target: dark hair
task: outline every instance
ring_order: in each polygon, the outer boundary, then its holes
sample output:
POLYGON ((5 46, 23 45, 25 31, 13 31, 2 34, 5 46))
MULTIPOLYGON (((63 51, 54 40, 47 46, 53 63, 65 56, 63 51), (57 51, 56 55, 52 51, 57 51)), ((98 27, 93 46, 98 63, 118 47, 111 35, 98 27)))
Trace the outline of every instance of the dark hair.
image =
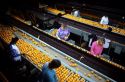
POLYGON ((60 14, 57 14, 58 17, 60 17, 64 14, 58 13, 60 14))
POLYGON ((78 9, 73 9, 72 13, 73 12, 77 10, 78 9))
POLYGON ((95 34, 91 34, 90 37, 91 39, 92 37, 92 41, 90 45, 92 45, 93 42, 97 40, 97 36, 95 34))
POLYGON ((49 68, 52 69, 57 68, 61 66, 61 61, 57 59, 53 59, 49 64, 49 68))
POLYGON ((111 32, 112 30, 111 26, 110 28, 109 26, 107 29, 108 32, 111 32))
POLYGON ((14 44, 20 39, 17 37, 11 39, 13 40, 9 43, 11 44, 14 44))

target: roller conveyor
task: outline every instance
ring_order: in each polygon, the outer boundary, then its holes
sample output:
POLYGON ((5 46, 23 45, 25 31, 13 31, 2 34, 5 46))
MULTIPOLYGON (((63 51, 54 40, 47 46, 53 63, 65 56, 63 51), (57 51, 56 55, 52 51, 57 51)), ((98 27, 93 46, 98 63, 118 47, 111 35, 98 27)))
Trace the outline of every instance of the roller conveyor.
MULTIPOLYGON (((77 22, 78 22, 89 25, 89 26, 93 26, 95 29, 95 27, 98 28, 105 30, 106 29, 109 27, 112 28, 112 32, 115 33, 125 36, 125 30, 123 29, 122 29, 108 25, 103 25, 98 23, 100 22, 96 22, 82 18, 73 16, 74 15, 66 14, 62 17, 65 18, 76 21, 77 22)), ((48 7, 47 10, 48 12, 53 14, 56 15, 60 13, 62 14, 65 13, 65 12, 55 9, 48 7)))
MULTIPOLYGON (((98 82, 102 81, 100 82, 105 82, 109 80, 114 82, 115 81, 110 78, 100 73, 93 69, 88 66, 86 66, 86 65, 71 57, 57 49, 42 41, 37 38, 36 38, 33 36, 27 33, 26 32, 19 29, 19 31, 25 34, 26 34, 34 39, 39 43, 42 43, 46 45, 42 46, 37 46, 32 43, 32 41, 28 40, 29 39, 23 37, 23 36, 20 35, 20 33, 16 32, 15 33, 16 36, 22 39, 33 46, 39 50, 43 52, 47 55, 52 58, 57 58, 61 60, 64 66, 65 66, 69 69, 77 73, 88 81, 91 82, 98 82), (71 61, 70 61, 71 59, 78 64, 76 65, 78 66, 74 67, 70 66, 71 61), (70 59, 69 61, 66 57, 70 58, 70 59), (92 73, 93 72, 95 73, 92 73)), ((70 77, 70 74, 69 75, 70 77)))
MULTIPOLYGON (((95 34, 101 36, 103 36, 103 33, 105 33, 105 37, 111 39, 111 40, 119 43, 125 45, 125 41, 123 40, 125 40, 125 36, 117 33, 112 32, 110 33, 107 31, 103 29, 96 27, 92 26, 82 23, 75 21, 67 18, 61 17, 57 17, 60 19, 58 20, 65 23, 66 21, 67 24, 72 26, 76 28, 75 29, 81 30, 82 31, 86 31, 86 32, 95 34)), ((47 18, 45 19, 49 18, 48 19, 55 17, 56 17, 56 15, 49 13, 45 13, 45 15, 43 15, 47 18)), ((39 9, 38 11, 34 11, 34 13, 37 14, 35 15, 40 17, 40 14, 42 16, 40 13, 39 9)))
POLYGON ((40 34, 40 39, 50 45, 58 49, 63 52, 64 52, 77 60, 79 60, 81 56, 84 56, 84 59, 80 61, 83 63, 98 71, 107 76, 112 78, 117 81, 121 81, 122 80, 123 82, 124 78, 123 77, 125 73, 124 73, 125 71, 114 66, 108 63, 103 61, 88 54, 84 52, 69 45, 68 45, 65 43, 52 37, 48 35, 33 28, 32 27, 20 22, 21 21, 16 20, 12 18, 9 20, 11 20, 11 24, 20 28, 21 29, 22 29, 36 37, 38 37, 40 34))
MULTIPOLYGON (((39 61, 38 62, 37 56, 38 58, 37 54, 31 55, 27 55, 31 52, 30 50, 31 46, 35 48, 32 50, 35 51, 31 54, 36 53, 36 49, 40 51, 46 55, 47 55, 52 58, 57 58, 61 60, 62 61, 62 65, 66 66, 65 67, 65 71, 68 70, 69 72, 70 73, 66 74, 66 78, 64 79, 63 77, 63 81, 62 80, 58 82, 63 82, 67 81, 69 77, 71 78, 75 76, 74 75, 80 74, 77 76, 79 77, 77 82, 96 82, 94 81, 99 82, 106 82, 108 81, 115 82, 115 81, 109 78, 93 69, 83 64, 80 64, 79 61, 78 61, 74 59, 62 52, 56 49, 35 37, 29 34, 24 31, 17 28, 7 28, 9 29, 3 28, 2 31, 0 27, 0 29, 1 33, 0 34, 0 38, 1 38, 6 42, 10 41, 13 34, 18 37, 20 38, 17 44, 17 45, 20 49, 22 54, 23 53, 24 53, 23 57, 33 64, 35 67, 41 70, 41 65, 39 67, 39 63, 40 64, 45 64, 43 63, 39 61), (73 61, 77 63, 77 66, 76 67, 72 66, 69 66, 70 62, 71 64, 71 58, 72 60, 73 61), (9 35, 11 36, 8 37, 4 37, 8 35, 9 35), (38 45, 38 43, 42 44, 43 45, 38 45), (4 34, 1 34, 2 32, 4 34), (66 58, 67 56, 68 58, 68 59, 66 58), (20 46, 25 46, 23 47, 20 46), (28 46, 29 44, 30 46, 28 46), (70 61, 69 59, 70 57, 70 61), (37 60, 37 64, 36 62, 37 60), (78 69, 79 67, 79 71, 78 69), (25 51, 22 51, 23 50, 25 51)), ((44 56, 41 54, 39 54, 39 56, 44 56)), ((73 79, 75 82, 77 81, 73 78, 73 79)), ((59 74, 57 71, 57 75, 59 74)), ((68 81, 69 82, 72 82, 70 81, 72 80, 68 81)), ((61 71, 60 68, 59 70, 61 71)), ((60 77, 59 80, 61 79, 60 77)), ((39 59, 41 59, 40 57, 39 59)))
MULTIPOLYGON (((55 58, 57 58, 61 60, 63 64, 64 65, 69 69, 73 71, 77 72, 77 73, 85 78, 87 78, 89 82, 90 80, 91 82, 95 80, 88 79, 88 78, 82 75, 85 73, 83 72, 88 72, 88 70, 87 69, 83 69, 83 67, 79 66, 77 67, 82 69, 79 69, 79 71, 75 71, 77 70, 75 67, 73 68, 69 66, 70 62, 64 57, 68 57, 69 56, 64 53, 58 50, 53 48, 53 47, 49 45, 44 42, 41 43, 43 43, 47 46, 39 46, 39 47, 33 44, 32 41, 28 40, 29 39, 24 38, 20 35, 17 33, 15 33, 15 35, 24 40, 33 46, 46 54, 50 57, 55 58), (62 56, 62 54, 63 54, 63 55, 62 56)), ((40 41, 40 40, 36 38, 35 38, 39 43, 40 41)), ((28 35, 32 37, 34 36, 30 35, 28 35)), ((104 81, 104 79, 101 80, 104 81)), ((23 31, 23 33, 24 33, 24 32, 23 31)), ((27 34, 27 33, 26 32, 26 34, 27 34)), ((77 60, 76 59, 76 61, 77 61, 77 60)), ((96 79, 96 81, 97 81, 97 80, 96 79)), ((99 81, 98 80, 98 82, 99 82, 99 81)))

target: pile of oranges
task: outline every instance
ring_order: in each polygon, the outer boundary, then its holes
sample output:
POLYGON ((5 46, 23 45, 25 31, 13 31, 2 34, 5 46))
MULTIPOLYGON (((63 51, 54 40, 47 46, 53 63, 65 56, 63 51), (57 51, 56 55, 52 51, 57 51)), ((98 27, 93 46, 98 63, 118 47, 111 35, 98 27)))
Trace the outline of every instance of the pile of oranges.
POLYGON ((12 27, 1 26, 0 31, 0 36, 6 43, 10 43, 11 40, 13 36, 13 33, 15 30, 14 31, 12 27))
MULTIPOLYGON (((30 44, 21 39, 19 39, 19 41, 15 44, 20 48, 18 49, 22 52, 21 53, 25 54, 24 57, 25 57, 32 63, 40 69, 42 68, 43 64, 52 60, 53 59, 49 57, 49 56, 42 52, 37 49, 30 44)), ((59 82, 85 82, 85 79, 69 69, 62 65, 60 65, 62 66, 57 69, 56 70, 57 75, 59 82)), ((4 28, 0 28, 0 38, 2 38, 6 43, 10 43, 11 40, 13 36, 13 34, 15 31, 19 31, 17 30, 16 29, 11 27, 12 28, 4 27, 4 28)), ((27 35, 23 33, 19 32, 18 33, 24 38, 30 39, 34 44, 35 42, 35 46, 36 45, 40 44, 34 40, 34 39, 27 35)))

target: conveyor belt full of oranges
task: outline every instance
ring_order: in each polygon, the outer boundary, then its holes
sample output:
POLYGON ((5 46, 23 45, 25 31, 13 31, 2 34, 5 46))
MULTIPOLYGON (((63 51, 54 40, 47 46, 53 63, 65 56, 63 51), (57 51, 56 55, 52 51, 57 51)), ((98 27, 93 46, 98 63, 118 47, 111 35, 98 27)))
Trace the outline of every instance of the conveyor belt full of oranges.
MULTIPOLYGON (((23 53, 24 53, 26 58, 36 66, 40 69, 41 69, 42 65, 46 62, 48 62, 52 60, 52 58, 51 58, 42 52, 38 50, 28 43, 21 39, 20 38, 16 45, 18 46, 22 54, 23 53)), ((85 82, 85 79, 79 75, 69 69, 62 65, 62 66, 57 69, 56 70, 57 75, 59 79, 59 82, 66 82, 64 81, 69 82, 85 82)), ((17 33, 18 29, 17 31, 16 29, 11 27, 7 27, 3 26, 3 28, 0 28, 0 38, 2 38, 5 42, 9 44, 11 40, 14 35, 12 34, 16 31, 17 33)), ((29 38, 27 39, 32 40, 33 43, 37 45, 38 45, 37 41, 36 43, 35 40, 30 37, 29 37, 25 34, 21 33, 23 34, 19 33, 25 38, 29 38)))
MULTIPOLYGON (((105 30, 109 27, 113 28, 112 29, 112 32, 120 34, 125 36, 125 30, 120 28, 115 27, 107 25, 103 25, 98 22, 97 22, 90 20, 78 17, 76 17, 70 14, 67 14, 62 17, 69 19, 82 23, 92 26, 94 26, 96 28, 100 28, 105 30)), ((48 7, 48 9, 47 10, 52 13, 56 15, 60 13, 63 14, 65 13, 61 11, 59 11, 59 10, 48 7)))
MULTIPOLYGON (((94 56, 98 58, 99 58, 104 61, 113 65, 121 69, 125 70, 125 67, 111 61, 105 58, 97 56, 94 56)), ((62 41, 64 42, 75 47, 76 48, 77 48, 89 54, 91 53, 89 51, 84 49, 80 47, 67 42, 63 40, 62 41)), ((12 15, 12 17, 13 17, 18 20, 28 25, 29 24, 24 21, 24 20, 17 16, 12 15)), ((41 30, 35 27, 33 27, 33 28, 38 30, 41 31, 41 30)), ((51 34, 53 35, 49 35, 51 36, 55 37, 53 36, 56 34, 51 34)), ((32 40, 32 38, 30 37, 28 38, 32 40)), ((39 44, 42 45, 44 46, 44 44, 39 44)), ((35 43, 34 40, 33 43, 35 43)), ((25 35, 27 34, 22 34, 25 35)), ((57 11, 56 9, 55 11, 57 11)), ((63 13, 62 11, 61 13, 63 13)), ((123 31, 122 29, 121 31, 123 31)), ((24 35, 23 37, 25 37, 24 35)), ((58 10, 58 12, 59 12, 59 11, 58 10)), ((118 30, 118 29, 117 28, 117 30, 118 30)), ((42 31, 43 33, 43 30, 42 31)), ((44 33, 45 33, 45 32, 44 31, 44 33)), ((46 34, 47 34, 47 33, 46 32, 46 34)), ((38 37, 39 37, 39 36, 38 35, 38 37)))

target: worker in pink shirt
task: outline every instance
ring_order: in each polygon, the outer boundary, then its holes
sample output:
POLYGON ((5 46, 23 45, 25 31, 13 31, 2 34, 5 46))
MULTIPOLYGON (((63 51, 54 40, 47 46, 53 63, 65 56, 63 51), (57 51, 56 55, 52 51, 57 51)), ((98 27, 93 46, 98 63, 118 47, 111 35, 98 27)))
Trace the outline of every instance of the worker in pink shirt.
POLYGON ((91 54, 95 56, 101 56, 102 54, 103 49, 103 45, 105 42, 106 41, 102 38, 97 39, 99 40, 93 42, 90 50, 91 54))

